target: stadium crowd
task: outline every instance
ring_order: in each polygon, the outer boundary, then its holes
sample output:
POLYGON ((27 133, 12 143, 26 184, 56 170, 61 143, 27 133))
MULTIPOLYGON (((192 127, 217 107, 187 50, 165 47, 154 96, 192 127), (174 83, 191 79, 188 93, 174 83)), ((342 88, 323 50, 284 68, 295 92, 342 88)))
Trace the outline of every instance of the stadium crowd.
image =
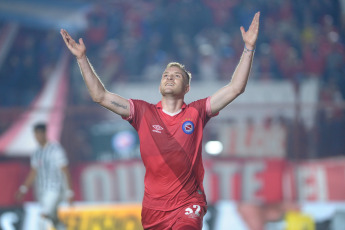
MULTIPOLYGON (((308 78, 318 78, 325 86, 325 90, 337 91, 341 93, 341 98, 345 98, 344 69, 344 22, 341 17, 340 1, 316 0, 300 1, 296 0, 274 1, 229 1, 223 0, 213 1, 209 0, 157 1, 110 1, 95 4, 87 13, 88 29, 80 33, 88 46, 88 55, 106 84, 113 81, 120 82, 155 80, 160 75, 161 69, 169 60, 178 60, 193 72, 193 81, 203 81, 226 80, 236 65, 243 48, 239 25, 248 26, 255 11, 259 9, 262 15, 260 36, 256 49, 256 59, 252 78, 259 80, 289 80, 297 83, 308 78)), ((56 31, 50 31, 27 28, 20 28, 10 52, 1 69, 1 93, 21 91, 27 96, 15 100, 10 96, 0 101, 2 106, 21 105, 27 104, 49 75, 49 70, 56 62, 60 49, 61 42, 56 31)), ((327 97, 324 92, 320 96, 327 97)), ((0 24, 3 28, 4 21, 0 24)))
MULTIPOLYGON (((83 37, 88 49, 88 57, 105 84, 110 87, 114 82, 124 82, 157 81, 165 64, 173 59, 185 64, 193 74, 193 81, 222 81, 228 80, 235 67, 243 49, 243 44, 239 28, 241 24, 247 29, 252 17, 257 10, 261 11, 262 18, 251 79, 251 81, 291 81, 298 89, 299 83, 307 79, 318 79, 320 86, 319 98, 321 106, 317 118, 319 126, 317 131, 321 136, 315 137, 318 143, 328 143, 326 138, 335 139, 344 136, 345 125, 343 104, 345 97, 345 40, 345 23, 340 0, 333 1, 325 0, 264 0, 252 1, 202 0, 162 1, 158 0, 142 1, 133 0, 125 1, 106 1, 97 3, 85 0, 81 2, 92 4, 86 15, 88 24, 87 30, 79 31, 78 37, 83 37), (321 134, 335 129, 339 130, 323 137, 321 134)), ((0 107, 28 106, 37 94, 54 67, 61 51, 62 43, 58 31, 20 27, 8 56, 0 69, 0 107)), ((69 103, 76 105, 84 105, 92 102, 81 80, 78 67, 72 65, 70 82, 72 87, 69 103)), ((343 154, 344 144, 340 141, 333 141, 336 146, 330 146, 335 155, 343 154)), ((6 23, 0 22, 0 32, 6 23)))
POLYGON ((259 80, 268 80, 272 79, 298 81, 308 78, 317 78, 329 84, 333 81, 339 82, 344 55, 344 33, 339 3, 338 1, 317 0, 301 1, 294 0, 282 1, 234 1, 187 0, 183 1, 115 1, 104 6, 99 5, 88 13, 89 28, 84 36, 87 40, 91 52, 89 56, 102 57, 94 65, 104 65, 104 75, 111 79, 127 81, 150 80, 167 60, 175 59, 185 63, 195 76, 195 80, 227 80, 229 72, 234 68, 243 48, 239 25, 248 26, 255 11, 259 9, 264 16, 260 25, 262 29, 257 46, 255 69, 255 78, 259 80), (113 67, 114 60, 118 62, 117 68, 113 67))

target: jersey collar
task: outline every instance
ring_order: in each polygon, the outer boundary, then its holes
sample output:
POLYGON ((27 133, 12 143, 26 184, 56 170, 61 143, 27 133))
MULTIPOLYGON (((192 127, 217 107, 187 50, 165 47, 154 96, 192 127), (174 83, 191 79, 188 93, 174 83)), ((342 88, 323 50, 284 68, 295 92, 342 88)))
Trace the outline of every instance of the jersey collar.
MULTIPOLYGON (((156 108, 159 109, 163 109, 162 106, 162 102, 160 101, 156 104, 156 108)), ((186 106, 187 106, 185 102, 183 102, 183 104, 181 108, 182 110, 186 108, 186 106)))

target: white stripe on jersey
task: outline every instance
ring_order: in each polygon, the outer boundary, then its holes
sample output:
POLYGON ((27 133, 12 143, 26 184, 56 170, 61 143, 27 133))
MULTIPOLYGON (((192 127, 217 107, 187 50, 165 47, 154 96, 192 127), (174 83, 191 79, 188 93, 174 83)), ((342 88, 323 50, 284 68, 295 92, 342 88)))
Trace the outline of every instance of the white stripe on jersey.
POLYGON ((35 168, 37 173, 36 178, 36 187, 38 194, 43 193, 47 191, 54 191, 58 192, 62 190, 65 186, 65 179, 61 169, 62 167, 67 165, 68 161, 64 150, 62 146, 58 143, 53 143, 49 142, 42 148, 37 149, 31 158, 31 167, 35 168))

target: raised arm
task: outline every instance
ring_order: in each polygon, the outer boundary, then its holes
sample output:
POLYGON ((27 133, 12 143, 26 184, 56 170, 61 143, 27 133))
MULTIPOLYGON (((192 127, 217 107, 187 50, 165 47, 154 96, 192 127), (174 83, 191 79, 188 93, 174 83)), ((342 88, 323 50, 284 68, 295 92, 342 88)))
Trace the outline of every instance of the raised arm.
POLYGON ((257 12, 254 17, 250 26, 247 33, 242 26, 240 28, 245 46, 243 53, 238 65, 235 70, 232 76, 230 83, 225 86, 212 95, 210 100, 212 113, 214 114, 218 112, 225 107, 230 103, 237 97, 244 92, 248 79, 250 73, 254 52, 256 41, 258 36, 259 26, 259 22, 260 12, 257 12))
POLYGON ((107 91, 103 84, 90 63, 86 55, 86 48, 82 38, 79 39, 79 43, 75 42, 66 30, 61 29, 60 32, 66 45, 71 52, 76 58, 81 71, 82 75, 87 87, 90 94, 93 100, 101 105, 117 114, 125 117, 129 116, 130 112, 129 107, 129 101, 126 99, 116 94, 107 91))

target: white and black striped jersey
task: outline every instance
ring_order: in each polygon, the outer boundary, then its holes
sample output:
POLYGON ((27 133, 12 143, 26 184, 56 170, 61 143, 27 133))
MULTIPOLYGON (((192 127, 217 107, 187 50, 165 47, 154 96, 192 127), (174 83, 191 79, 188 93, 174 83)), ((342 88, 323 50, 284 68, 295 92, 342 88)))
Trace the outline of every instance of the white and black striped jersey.
POLYGON ((63 148, 59 143, 53 142, 48 142, 45 146, 37 149, 31 158, 31 167, 36 169, 36 191, 39 195, 47 191, 53 191, 58 192, 62 191, 65 187, 65 177, 62 172, 61 168, 68 165, 68 161, 65 152, 63 148))

